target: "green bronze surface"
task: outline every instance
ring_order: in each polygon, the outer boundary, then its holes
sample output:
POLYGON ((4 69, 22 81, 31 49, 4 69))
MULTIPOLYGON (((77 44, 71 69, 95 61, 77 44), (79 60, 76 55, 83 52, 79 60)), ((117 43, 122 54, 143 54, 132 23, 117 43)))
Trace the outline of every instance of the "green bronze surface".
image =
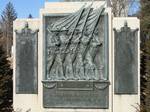
POLYGON ((27 22, 25 26, 21 31, 16 31, 16 58, 15 56, 16 62, 16 93, 19 94, 37 94, 37 60, 37 46, 38 30, 34 31, 32 31, 29 27, 27 22))
POLYGON ((124 27, 121 28, 121 30, 118 30, 114 29, 115 33, 115 82, 114 80, 115 88, 115 93, 118 94, 137 94, 138 92, 138 57, 138 41, 137 35, 138 29, 136 29, 134 30, 129 27, 128 26, 127 22, 126 21, 124 27))
POLYGON ((107 32, 108 28, 108 15, 103 13, 105 8, 103 6, 97 9, 92 9, 91 5, 87 7, 83 6, 80 10, 74 13, 66 15, 52 15, 46 16, 44 21, 45 25, 45 51, 44 49, 45 57, 45 70, 44 74, 45 74, 43 82, 43 106, 46 108, 108 108, 109 85, 108 76, 108 61, 107 57, 108 49, 107 43, 108 45, 108 36, 107 32))

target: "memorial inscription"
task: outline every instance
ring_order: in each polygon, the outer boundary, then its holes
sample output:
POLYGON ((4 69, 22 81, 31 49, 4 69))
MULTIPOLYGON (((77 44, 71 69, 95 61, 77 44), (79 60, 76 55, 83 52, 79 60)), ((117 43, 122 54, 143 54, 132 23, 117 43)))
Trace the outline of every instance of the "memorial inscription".
POLYGON ((134 94, 138 93, 138 58, 138 46, 137 35, 138 29, 133 29, 135 30, 129 28, 127 23, 126 21, 124 27, 121 28, 121 30, 118 30, 114 29, 115 35, 115 93, 118 94, 134 94))
POLYGON ((58 15, 56 16, 45 16, 45 38, 46 42, 45 51, 45 63, 46 65, 45 78, 43 81, 43 103, 44 107, 59 108, 108 108, 108 93, 109 95, 108 88, 109 82, 105 71, 108 66, 104 61, 108 59, 105 56, 105 52, 107 52, 105 46, 106 43, 104 38, 109 38, 105 35, 104 31, 108 26, 104 24, 107 20, 107 14, 104 14, 105 7, 103 6, 97 9, 92 9, 91 5, 87 7, 83 6, 80 10, 72 14, 63 17, 58 15))
POLYGON ((19 94, 36 94, 37 92, 37 46, 38 30, 34 31, 33 31, 29 28, 28 23, 26 23, 24 28, 20 31, 18 31, 16 30, 16 63, 16 93, 19 94))

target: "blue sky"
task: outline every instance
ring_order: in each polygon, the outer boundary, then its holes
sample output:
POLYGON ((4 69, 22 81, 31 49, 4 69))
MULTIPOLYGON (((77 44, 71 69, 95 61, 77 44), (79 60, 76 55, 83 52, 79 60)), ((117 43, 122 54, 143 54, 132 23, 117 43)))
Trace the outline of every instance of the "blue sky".
POLYGON ((129 14, 130 15, 134 14, 138 11, 140 10, 140 1, 139 0, 135 0, 138 2, 134 2, 132 5, 132 7, 130 7, 129 14))
MULTIPOLYGON (((6 5, 9 1, 13 3, 14 6, 19 18, 27 18, 30 13, 32 14, 32 16, 36 18, 37 17, 39 17, 39 9, 45 6, 44 5, 45 0, 0 0, 0 15, 1 13, 4 9, 6 5)), ((49 0, 49 2, 54 2, 59 0, 49 0)))
MULTIPOLYGON (((9 1, 12 2, 15 8, 18 15, 18 18, 27 18, 29 14, 33 14, 31 15, 35 18, 39 17, 39 9, 43 7, 44 5, 45 0, 0 0, 0 15, 1 13, 4 9, 6 5, 9 1)), ((132 11, 128 14, 132 14, 136 12, 139 7, 140 6, 136 3, 135 3, 132 8, 132 11)), ((47 1, 52 2, 58 1, 60 0, 49 0, 47 1)))

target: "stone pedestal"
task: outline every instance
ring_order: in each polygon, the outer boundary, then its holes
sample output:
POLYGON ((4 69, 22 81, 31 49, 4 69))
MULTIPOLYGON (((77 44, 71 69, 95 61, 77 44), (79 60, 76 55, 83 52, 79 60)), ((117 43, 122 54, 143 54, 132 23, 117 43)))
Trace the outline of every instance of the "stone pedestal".
MULTIPOLYGON (((13 88, 14 88, 13 95, 13 104, 14 110, 25 112, 27 111, 32 112, 102 112, 136 112, 135 108, 140 102, 140 61, 139 48, 140 50, 139 41, 139 19, 130 17, 124 18, 113 18, 111 10, 103 1, 98 2, 95 1, 91 6, 91 2, 46 2, 44 8, 40 10, 40 17, 37 19, 18 19, 14 21, 14 73, 13 77, 14 81, 13 88), (66 48, 61 46, 64 45, 63 39, 55 37, 54 40, 59 40, 62 44, 57 43, 54 44, 55 51, 53 54, 53 42, 51 42, 50 38, 58 29, 60 34, 67 29, 67 25, 62 29, 60 24, 55 27, 58 23, 64 24, 63 21, 67 21, 71 18, 75 15, 74 19, 67 24, 73 22, 72 27, 76 22, 78 17, 84 5, 83 15, 79 18, 79 22, 76 26, 80 27, 79 23, 85 27, 83 24, 86 19, 86 15, 90 6, 89 15, 91 10, 99 10, 99 7, 103 6, 105 10, 100 15, 96 23, 97 33, 96 30, 92 33, 91 42, 88 43, 88 38, 83 41, 83 44, 87 40, 88 44, 78 50, 86 51, 86 48, 91 49, 90 53, 85 56, 81 53, 82 57, 78 54, 81 52, 74 52, 73 50, 71 55, 64 54, 75 44, 78 48, 78 44, 81 45, 82 43, 76 42, 74 41, 81 36, 74 36, 77 38, 73 38, 76 30, 79 34, 83 33, 82 28, 71 30, 72 26, 66 30, 74 33, 70 37, 69 44, 65 44, 66 48), (73 54, 77 53, 77 60, 81 61, 80 59, 86 57, 83 64, 75 62, 72 66, 68 64, 73 54), (131 70, 124 68, 125 63, 130 62, 130 59, 135 60, 130 63, 131 70), (71 67, 77 65, 76 66, 72 73, 72 78, 67 74, 71 67), (89 59, 93 59, 90 70, 86 68, 90 61, 89 59), (74 77, 78 69, 82 69, 83 66, 83 70, 77 75, 78 78, 74 77), (65 74, 61 76, 61 67, 65 69, 65 74), (51 59, 55 59, 54 64, 51 64, 51 59), (60 63, 62 61, 65 66, 62 67, 60 63), (57 72, 52 72, 52 66, 55 71, 57 72), (57 75, 52 76, 55 73, 60 73, 57 75), (125 56, 120 53, 127 53, 125 56), (24 25, 28 22, 28 27, 24 25), (95 45, 94 41, 98 42, 95 45), (82 71, 84 74, 82 78, 82 71), (54 27, 50 26, 54 24, 54 27), (31 43, 31 46, 27 43, 31 43), (94 50, 98 47, 98 50, 94 50), (22 63, 24 65, 18 65, 22 63), (73 16, 68 16, 72 14, 73 16), (90 58, 91 56, 95 58, 90 58)), ((93 24, 97 19, 90 23, 93 24)), ((90 14, 94 15, 94 12, 90 14)), ((92 27, 88 29, 92 30, 92 27)))

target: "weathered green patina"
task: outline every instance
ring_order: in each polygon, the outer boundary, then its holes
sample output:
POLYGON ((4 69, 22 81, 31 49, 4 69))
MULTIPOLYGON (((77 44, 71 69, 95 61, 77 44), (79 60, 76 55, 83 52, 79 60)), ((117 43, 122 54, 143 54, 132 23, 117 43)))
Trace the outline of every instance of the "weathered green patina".
POLYGON ((118 30, 114 29, 115 35, 115 79, 114 83, 115 91, 116 94, 137 94, 138 92, 138 56, 138 45, 137 34, 138 29, 133 30, 129 28, 127 23, 126 21, 124 27, 121 28, 121 30, 118 30))
POLYGON ((26 23, 24 28, 20 31, 16 31, 16 93, 19 94, 36 94, 37 92, 37 59, 37 46, 38 30, 34 31, 33 31, 28 27, 28 23, 26 23))
POLYGON ((58 16, 45 16, 45 40, 46 44, 45 49, 45 76, 43 82, 43 103, 44 107, 56 108, 108 108, 108 87, 109 83, 108 78, 108 61, 107 57, 108 53, 108 45, 107 47, 108 42, 106 42, 108 37, 107 31, 108 27, 108 20, 107 14, 103 13, 105 9, 104 6, 94 10, 91 5, 87 7, 83 6, 80 10, 75 13, 64 16, 56 15, 58 16))

